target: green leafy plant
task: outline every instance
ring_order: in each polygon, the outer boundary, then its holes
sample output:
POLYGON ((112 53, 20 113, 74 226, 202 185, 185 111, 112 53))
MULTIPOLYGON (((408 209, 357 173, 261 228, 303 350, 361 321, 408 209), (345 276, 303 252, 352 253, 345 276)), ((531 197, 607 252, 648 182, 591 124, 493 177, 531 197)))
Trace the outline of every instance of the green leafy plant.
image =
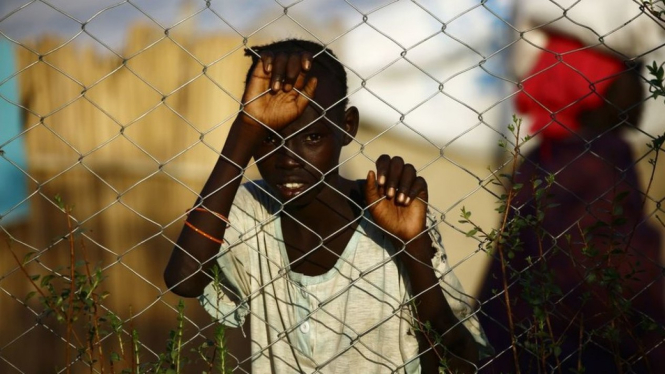
POLYGON ((665 88, 663 87, 665 76, 665 72, 664 67, 665 63, 661 63, 659 66, 655 61, 651 65, 647 65, 647 68, 652 77, 649 81, 649 91, 651 94, 652 98, 656 99, 661 96, 665 96, 665 88))
POLYGON ((665 23, 665 0, 647 0, 645 1, 641 1, 646 10, 650 13, 656 18, 665 23))
POLYGON ((476 237, 488 253, 496 253, 499 259, 503 276, 503 294, 507 312, 509 333, 511 340, 513 359, 519 374, 518 344, 516 331, 518 327, 527 332, 527 337, 523 343, 531 351, 541 358, 540 370, 544 369, 545 363, 549 357, 557 358, 560 352, 560 340, 554 336, 550 319, 550 300, 561 295, 561 291, 554 281, 553 269, 548 267, 542 245, 545 233, 541 227, 547 210, 555 206, 548 198, 548 192, 554 181, 554 176, 550 175, 544 179, 534 179, 529 187, 515 181, 521 154, 521 147, 532 138, 528 136, 521 137, 522 120, 513 115, 513 121, 507 126, 512 138, 502 139, 498 145, 509 153, 508 172, 502 173, 492 171, 493 177, 492 183, 501 189, 496 210, 500 217, 499 227, 486 230, 473 220, 471 212, 462 206, 459 223, 472 227, 466 233, 467 237, 476 237), (523 288, 521 295, 512 295, 509 279, 517 276, 508 264, 523 251, 524 244, 520 236, 522 230, 534 230, 540 244, 538 257, 527 257, 526 259, 532 271, 520 274, 519 281, 523 288), (521 297, 529 304, 533 313, 530 326, 518 326, 513 318, 513 297, 521 297), (535 213, 526 215, 516 214, 513 206, 517 195, 525 188, 531 188, 535 201, 535 213))
POLYGON ((92 266, 88 260, 85 244, 82 240, 78 249, 76 244, 79 228, 73 226, 72 208, 65 205, 57 195, 55 201, 67 217, 68 232, 66 236, 69 251, 68 266, 54 270, 46 274, 30 274, 27 266, 37 259, 35 252, 30 252, 20 260, 18 255, 12 250, 13 257, 34 290, 27 294, 25 302, 37 296, 43 311, 39 317, 42 321, 54 316, 57 323, 65 326, 65 333, 63 338, 66 342, 64 357, 65 367, 60 370, 69 374, 72 370, 72 364, 78 361, 85 363, 91 372, 106 373, 137 374, 150 373, 169 374, 192 373, 188 366, 196 362, 186 352, 203 360, 208 370, 201 372, 207 374, 217 373, 224 374, 229 372, 226 366, 226 353, 223 324, 216 326, 213 339, 207 341, 198 347, 185 352, 183 339, 184 335, 185 305, 181 299, 177 305, 176 326, 169 334, 164 352, 158 353, 155 361, 142 361, 140 351, 141 341, 130 312, 129 320, 123 321, 118 315, 103 307, 103 302, 110 294, 101 288, 106 278, 100 266, 92 266), (111 341, 115 343, 116 349, 109 349, 111 341))
MULTIPOLYGON (((65 206, 60 198, 56 196, 56 203, 67 215, 69 254, 69 266, 65 269, 56 269, 52 273, 44 275, 32 275, 27 272, 26 265, 34 260, 35 252, 30 252, 20 261, 17 255, 12 251, 14 257, 20 268, 35 289, 26 296, 26 301, 37 295, 44 309, 41 318, 55 317, 56 321, 66 326, 65 341, 72 344, 66 344, 65 357, 65 362, 71 362, 71 347, 76 348, 76 360, 81 360, 91 367, 98 367, 103 374, 108 363, 112 370, 114 364, 119 358, 117 354, 107 357, 102 344, 102 340, 107 334, 106 325, 111 325, 112 330, 119 322, 119 318, 110 311, 106 311, 101 308, 101 302, 109 296, 108 292, 100 291, 100 286, 105 278, 100 268, 92 268, 87 258, 86 249, 83 243, 79 252, 81 259, 77 260, 77 253, 75 245, 76 230, 72 227, 71 208, 65 206)), ((70 373, 70 365, 66 366, 66 372, 70 373)))

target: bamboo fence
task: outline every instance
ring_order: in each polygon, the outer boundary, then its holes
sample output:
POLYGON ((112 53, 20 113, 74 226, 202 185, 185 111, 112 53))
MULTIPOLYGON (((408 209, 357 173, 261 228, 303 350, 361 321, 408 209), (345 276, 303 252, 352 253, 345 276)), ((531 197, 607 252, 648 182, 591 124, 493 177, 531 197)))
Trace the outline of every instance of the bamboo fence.
MULTIPOLYGON (((148 27, 135 26, 120 56, 52 38, 44 38, 17 49, 17 67, 20 91, 20 103, 23 107, 31 213, 27 223, 8 229, 14 240, 9 246, 20 258, 29 251, 40 251, 39 265, 30 266, 29 272, 37 274, 63 266, 69 253, 69 244, 60 239, 68 233, 66 216, 54 201, 57 195, 72 209, 72 219, 82 227, 76 241, 76 250, 94 266, 104 267, 104 287, 110 294, 104 305, 125 319, 131 316, 145 346, 157 352, 165 346, 169 331, 175 326, 174 296, 165 293, 162 273, 181 224, 181 217, 194 200, 216 158, 238 104, 248 60, 244 55, 242 38, 203 36, 182 44, 148 27)), ((3 356, 12 358, 12 364, 29 373, 53 372, 57 362, 61 365, 65 344, 54 333, 38 327, 39 320, 22 305, 4 294, 0 301, 3 335, 16 342, 2 340, 3 356), (49 352, 36 358, 33 352, 49 352)), ((15 271, 2 280, 3 287, 19 300, 33 289, 22 273, 15 271)), ((9 251, 2 249, 2 273, 17 266, 9 251)), ((193 301, 189 301, 187 316, 209 321, 193 301)), ((8 363, 0 360, 0 372, 10 372, 8 363)), ((87 371, 87 367, 75 365, 80 371, 87 371)))

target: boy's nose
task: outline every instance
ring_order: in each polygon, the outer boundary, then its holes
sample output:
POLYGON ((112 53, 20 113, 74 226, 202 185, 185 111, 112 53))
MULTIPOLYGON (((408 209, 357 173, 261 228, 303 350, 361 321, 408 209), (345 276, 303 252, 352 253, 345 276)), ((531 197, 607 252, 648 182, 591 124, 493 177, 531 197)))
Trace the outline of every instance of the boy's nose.
POLYGON ((289 142, 288 140, 276 153, 277 161, 277 167, 284 169, 291 169, 299 167, 303 164, 302 163, 298 155, 295 151, 291 149, 289 142))

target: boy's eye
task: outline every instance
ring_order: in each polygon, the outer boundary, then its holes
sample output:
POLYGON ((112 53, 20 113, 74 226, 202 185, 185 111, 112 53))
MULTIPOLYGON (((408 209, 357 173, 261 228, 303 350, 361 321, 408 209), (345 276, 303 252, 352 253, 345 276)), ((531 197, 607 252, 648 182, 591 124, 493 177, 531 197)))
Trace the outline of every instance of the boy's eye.
POLYGON ((308 134, 305 136, 305 140, 308 142, 318 142, 322 137, 321 135, 316 133, 311 133, 313 134, 308 134))
POLYGON ((279 140, 273 135, 269 135, 264 139, 264 143, 267 144, 279 145, 279 140))

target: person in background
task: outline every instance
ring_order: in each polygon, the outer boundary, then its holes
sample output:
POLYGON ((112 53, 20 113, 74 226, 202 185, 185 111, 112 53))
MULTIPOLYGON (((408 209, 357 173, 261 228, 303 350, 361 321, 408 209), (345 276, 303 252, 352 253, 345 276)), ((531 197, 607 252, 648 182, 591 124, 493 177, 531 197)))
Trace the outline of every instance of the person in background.
POLYGON ((625 135, 639 126, 646 92, 640 64, 608 48, 586 45, 583 38, 554 23, 533 31, 534 53, 521 55, 521 90, 516 98, 517 111, 531 120, 530 133, 536 137, 538 145, 525 154, 513 183, 523 185, 512 204, 511 220, 535 218, 534 224, 521 230, 517 238, 504 249, 514 254, 514 258, 495 256, 480 294, 482 313, 479 317, 497 354, 486 365, 486 372, 501 373, 515 372, 658 373, 665 371, 665 351, 663 347, 665 316, 661 238, 658 232, 648 221, 644 211, 644 189, 635 169, 636 161, 625 135), (545 187, 549 176, 554 180, 549 188, 545 187))

